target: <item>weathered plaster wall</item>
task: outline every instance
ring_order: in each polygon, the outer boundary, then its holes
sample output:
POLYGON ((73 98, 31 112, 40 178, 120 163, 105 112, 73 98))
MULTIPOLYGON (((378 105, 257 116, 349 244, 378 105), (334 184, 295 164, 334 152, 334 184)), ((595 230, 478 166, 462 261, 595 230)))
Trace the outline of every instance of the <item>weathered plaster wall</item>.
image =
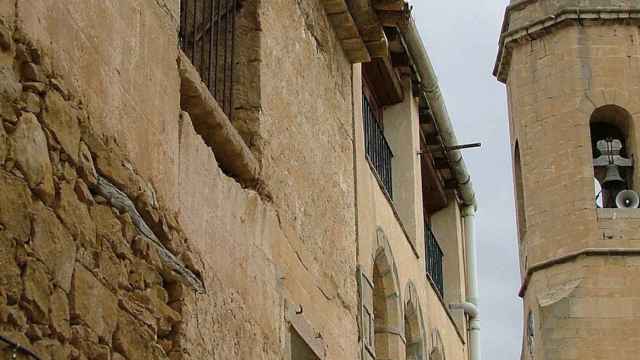
MULTIPOLYGON (((364 134, 362 118, 362 110, 358 106, 355 110, 355 143, 357 176, 358 262, 363 272, 369 279, 373 279, 374 258, 379 250, 378 243, 378 230, 382 231, 388 240, 393 260, 396 266, 400 292, 400 301, 403 305, 406 301, 405 290, 409 282, 414 282, 424 321, 424 330, 427 335, 426 344, 428 354, 435 348, 440 346, 445 351, 446 359, 467 359, 467 350, 464 340, 458 335, 455 324, 449 316, 437 293, 426 278, 424 256, 425 252, 424 227, 419 225, 415 230, 418 238, 415 244, 415 251, 411 244, 387 198, 384 194, 366 159, 364 143, 364 134), (439 333, 439 341, 434 341, 435 333, 439 333)), ((354 65, 354 103, 361 104, 362 100, 361 66, 354 65)), ((411 121, 415 117, 409 115, 397 121, 411 121)), ((410 134, 405 134, 406 139, 418 139, 410 134)), ((404 348, 397 358, 405 358, 404 348)), ((412 127, 406 126, 405 131, 411 131, 412 127)), ((460 330, 464 337, 464 328, 460 330)))
MULTIPOLYGON (((457 203, 452 196, 447 207, 435 213, 431 217, 431 223, 432 229, 445 255, 443 268, 445 288, 444 298, 446 303, 451 304, 457 304, 466 302, 466 273, 464 239, 464 233, 461 212, 457 203)), ((464 312, 460 311, 455 311, 452 315, 459 329, 466 329, 466 318, 464 312)))
POLYGON ((15 22, 20 30, 40 48, 50 61, 46 66, 61 77, 70 91, 82 95, 82 99, 95 122, 96 131, 117 137, 141 172, 157 187, 159 197, 166 200, 169 206, 177 208, 175 193, 178 170, 178 125, 176 120, 179 115, 179 79, 176 71, 178 15, 179 0, 157 0, 107 1, 97 0, 81 1, 13 0, 18 17, 15 22))
MULTIPOLYGON (((42 68, 58 77, 66 90, 82 102, 97 136, 107 135, 116 142, 141 177, 148 179, 160 202, 177 215, 192 246, 208 293, 197 295, 187 290, 178 293, 187 300, 175 306, 183 319, 171 335, 180 340, 170 348, 176 358, 243 359, 247 358, 280 359, 285 350, 288 326, 284 318, 284 301, 302 306, 304 318, 323 340, 328 359, 357 358, 357 314, 354 188, 353 182, 351 69, 317 0, 286 0, 257 2, 259 23, 253 25, 261 33, 256 58, 248 57, 251 66, 259 65, 260 104, 249 103, 252 117, 259 108, 259 123, 244 133, 246 123, 234 122, 262 163, 263 195, 243 187, 220 171, 215 157, 194 130, 188 116, 180 110, 180 81, 176 64, 179 1, 16 1, 1 12, 0 16, 12 30, 17 25, 17 37, 26 39, 43 54, 42 68)), ((130 359, 145 357, 125 355, 130 359)))
MULTIPOLYGON (((138 174, 114 138, 104 138, 95 131, 92 120, 82 104, 46 66, 45 55, 11 28, 0 23, 0 109, 0 266, 0 333, 33 351, 42 359, 133 359, 144 358, 167 359, 182 343, 177 335, 182 317, 180 311, 184 290, 179 278, 173 275, 158 247, 142 235, 136 221, 145 221, 159 240, 185 263, 192 272, 200 273, 174 212, 156 200, 154 188, 138 174), (134 203, 142 216, 124 211, 99 190, 99 176, 108 179, 134 203)), ((3 345, 2 356, 9 356, 10 349, 3 345)))

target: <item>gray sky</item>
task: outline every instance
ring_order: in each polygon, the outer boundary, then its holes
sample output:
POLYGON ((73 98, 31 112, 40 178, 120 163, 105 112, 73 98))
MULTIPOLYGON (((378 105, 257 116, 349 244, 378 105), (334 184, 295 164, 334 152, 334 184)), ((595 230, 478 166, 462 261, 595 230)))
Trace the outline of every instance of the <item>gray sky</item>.
POLYGON ((519 274, 511 166, 509 149, 506 90, 491 74, 497 50, 497 43, 503 16, 508 0, 467 0, 449 1, 413 0, 415 18, 436 71, 460 143, 483 142, 482 149, 465 150, 465 159, 471 173, 480 204, 476 229, 478 242, 482 345, 483 360, 512 360, 520 358, 522 323, 521 301, 517 296, 519 285, 519 274))

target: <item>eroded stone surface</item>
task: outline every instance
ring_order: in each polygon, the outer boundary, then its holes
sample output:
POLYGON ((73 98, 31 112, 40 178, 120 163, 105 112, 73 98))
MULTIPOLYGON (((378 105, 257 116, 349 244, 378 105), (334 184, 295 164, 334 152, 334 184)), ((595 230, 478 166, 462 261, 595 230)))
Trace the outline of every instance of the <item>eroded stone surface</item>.
POLYGON ((73 238, 60 222, 53 211, 47 208, 42 203, 38 203, 34 206, 33 215, 33 233, 32 246, 35 253, 43 263, 47 266, 57 285, 67 292, 69 292, 71 285, 71 281, 76 259, 76 246, 73 238))
POLYGON ((74 319, 90 328, 102 339, 110 343, 114 331, 116 327, 118 310, 117 299, 94 275, 82 266, 78 266, 74 274, 72 291, 71 296, 73 306, 71 312, 74 319))
POLYGON ((36 117, 30 113, 23 113, 12 136, 12 139, 14 144, 16 161, 18 166, 25 176, 30 187, 39 191, 44 196, 46 201, 50 203, 55 195, 55 190, 53 186, 52 171, 52 167, 49 157, 46 137, 36 117))
POLYGON ((81 131, 76 112, 64 99, 58 92, 52 91, 47 93, 45 100, 46 111, 44 112, 43 119, 46 125, 55 135, 57 139, 68 156, 76 163, 78 162, 80 147, 81 131))
POLYGON ((24 297, 21 305, 26 308, 30 320, 39 324, 47 324, 51 289, 49 277, 47 275, 46 267, 38 261, 34 260, 30 260, 27 264, 23 277, 24 285, 24 297))
POLYGON ((96 247, 96 226, 89 214, 87 207, 84 203, 80 202, 74 190, 74 184, 62 183, 60 186, 60 201, 56 210, 57 213, 76 240, 77 240, 84 246, 91 249, 96 247))
POLYGON ((4 171, 0 170, 0 188, 4 189, 0 193, 0 222, 6 231, 9 231, 13 235, 25 242, 30 233, 31 225, 29 219, 29 208, 32 201, 28 186, 24 181, 4 171))

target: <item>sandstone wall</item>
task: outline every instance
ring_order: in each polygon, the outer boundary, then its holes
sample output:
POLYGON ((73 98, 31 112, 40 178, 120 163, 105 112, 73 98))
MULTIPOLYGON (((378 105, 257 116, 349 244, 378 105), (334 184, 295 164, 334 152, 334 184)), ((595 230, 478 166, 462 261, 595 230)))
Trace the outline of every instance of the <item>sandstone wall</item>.
MULTIPOLYGON (((640 271, 638 257, 582 257, 572 262, 562 264, 535 274, 529 286, 525 302, 525 327, 529 310, 534 314, 534 339, 532 353, 525 346, 522 359, 574 359, 578 358, 601 359, 635 359, 640 348, 638 336, 640 329, 639 321, 640 313, 638 308, 640 292, 636 284, 637 275, 640 271)), ((529 329, 525 333, 525 345, 528 340, 529 329)))
MULTIPOLYGON (((419 325, 424 353, 432 358, 441 358, 462 360, 468 357, 466 332, 464 326, 464 320, 460 322, 462 326, 458 329, 444 302, 426 276, 423 212, 421 198, 416 202, 402 202, 390 201, 383 191, 380 184, 368 162, 365 150, 363 121, 356 120, 354 124, 357 178, 358 218, 358 264, 365 277, 373 282, 374 277, 374 265, 381 266, 379 256, 382 250, 379 238, 381 232, 388 241, 388 261, 393 264, 389 270, 391 274, 384 282, 384 290, 386 297, 400 304, 399 313, 391 315, 389 323, 385 324, 392 333, 400 334, 401 340, 387 350, 390 358, 406 359, 407 330, 404 317, 411 312, 407 304, 411 296, 408 289, 414 286, 416 299, 410 299, 418 304, 419 317, 423 322, 419 325), (399 206, 407 207, 404 211, 420 218, 413 219, 414 226, 407 230, 403 227, 402 218, 394 208, 399 206), (407 232, 413 233, 415 237, 415 244, 407 232)), ((417 126, 417 108, 410 89, 406 88, 407 105, 401 115, 386 120, 407 122, 403 127, 405 132, 393 135, 398 139, 413 139, 413 143, 405 145, 409 148, 418 149, 417 127, 411 126, 413 120, 417 126)), ((354 104, 362 104, 362 74, 360 65, 355 65, 354 70, 354 104)), ((454 232, 442 225, 440 241, 450 243, 452 249, 461 245, 462 239, 459 233, 454 232)), ((465 293, 462 288, 463 283, 447 282, 448 291, 461 296, 465 293)), ((355 109, 356 119, 362 118, 362 107, 355 109)), ((456 302, 461 301, 452 296, 446 299, 456 302)), ((403 190, 419 193, 421 189, 403 190)), ((451 258, 458 256, 458 252, 450 254, 451 258)), ((441 215, 455 221, 449 215, 441 215)), ((451 207, 458 206, 452 202, 451 207)))
MULTIPOLYGON (((543 262, 587 249, 612 248, 636 251, 638 226, 636 210, 596 209, 595 200, 589 122, 594 110, 606 105, 617 105, 632 115, 630 134, 638 132, 640 60, 638 27, 624 21, 566 21, 528 39, 511 43, 512 51, 507 80, 509 97, 512 144, 519 143, 522 169, 523 201, 527 225, 523 232, 521 262, 526 269, 543 262)), ((612 358, 629 359, 637 357, 639 343, 633 334, 637 333, 637 286, 628 280, 638 276, 637 254, 629 252, 626 256, 609 256, 605 253, 592 256, 582 256, 567 262, 537 269, 532 273, 525 291, 525 335, 523 351, 524 358, 531 359, 530 347, 536 359, 612 358), (534 314, 534 335, 531 339, 527 324, 529 310, 534 314)), ((630 141, 628 153, 638 154, 637 143, 630 141)), ((539 11, 542 7, 534 6, 529 11, 539 11)), ((633 1, 624 4, 634 5, 633 1)))
MULTIPOLYGON (((40 49, 4 24, 0 26, 0 84, 0 189, 0 312, 0 333, 37 353, 41 359, 133 359, 146 358, 167 359, 182 345, 177 335, 182 318, 180 312, 185 290, 180 278, 167 262, 163 252, 168 249, 187 263, 192 273, 201 273, 193 266, 194 259, 173 211, 168 210, 157 201, 154 188, 138 174, 114 138, 103 138, 92 128, 93 120, 82 104, 46 66, 40 49), (139 209, 139 213, 128 212, 98 187, 105 181, 111 182, 139 209), (156 244, 142 232, 139 220, 154 232, 156 244)), ((2 345, 1 356, 9 356, 9 351, 2 345)))
MULTIPOLYGON (((547 258, 589 247, 606 247, 612 245, 602 240, 597 221, 594 194, 592 159, 589 130, 589 119, 595 109, 608 104, 620 106, 637 118, 640 108, 637 95, 639 90, 637 80, 640 76, 638 37, 637 27, 611 24, 605 25, 569 26, 534 41, 514 48, 508 82, 512 128, 512 142, 519 141, 527 227, 524 236, 528 264, 534 264, 547 258)), ((635 120, 632 125, 636 133, 639 125, 635 120)), ((629 148, 630 152, 637 153, 637 149, 629 148)))
MULTIPOLYGON (((90 119, 91 131, 97 139, 108 139, 124 161, 109 158, 108 165, 120 164, 114 184, 121 187, 133 186, 123 169, 135 169, 136 178, 152 191, 171 221, 159 222, 159 230, 184 227, 184 234, 177 232, 178 244, 191 244, 183 260, 204 283, 206 294, 195 293, 188 288, 172 289, 175 279, 154 278, 148 288, 166 288, 172 308, 170 331, 164 328, 143 333, 134 319, 112 320, 106 330, 128 326, 135 344, 151 339, 148 351, 162 351, 173 358, 211 359, 281 359, 286 352, 289 324, 285 319, 285 303, 302 306, 302 315, 324 347, 328 359, 357 358, 357 305, 352 134, 351 67, 341 50, 317 0, 252 1, 254 22, 242 25, 250 29, 253 45, 241 49, 252 53, 243 59, 253 67, 243 78, 258 79, 259 91, 243 93, 246 112, 231 120, 262 163, 263 189, 259 192, 244 188, 220 170, 217 159, 193 128, 189 116, 180 109, 180 80, 177 68, 179 0, 86 1, 12 0, 12 6, 0 5, 0 18, 11 37, 28 43, 42 58, 40 66, 90 119)), ((37 181, 32 192, 42 199, 57 198, 67 193, 60 179, 52 178, 53 184, 37 181)), ((125 353, 122 346, 102 333, 95 342, 107 351, 117 352, 129 359, 162 357, 155 353, 125 353)), ((101 287, 78 266, 72 276, 86 281, 79 289, 101 287)), ((82 241, 80 219, 68 224, 74 244, 82 241)), ((54 334, 44 339, 55 338, 62 348, 75 346, 82 355, 93 358, 72 342, 54 334)), ((139 315, 150 322, 165 313, 153 307, 139 315)), ((128 309, 126 302, 118 300, 112 310, 118 314, 128 309)), ((127 299, 129 292, 110 291, 116 299, 127 299)), ((160 237, 175 254, 172 236, 160 237)), ((4 77, 16 81, 9 65, 4 77)), ((41 158, 46 152, 42 146, 32 156, 41 158)), ((83 329, 82 338, 95 339, 92 333, 83 329)), ((27 284, 20 276, 12 278, 15 283, 27 284)), ((73 287, 68 301, 73 312, 73 287)), ((159 220, 139 209, 145 218, 159 220)), ((99 228, 101 219, 88 222, 99 228)), ((150 262, 145 253, 133 253, 150 262)), ((98 172, 104 174, 97 157, 98 172)), ((7 211, 15 216, 16 206, 7 211)), ((99 332, 107 325, 98 324, 99 332)))

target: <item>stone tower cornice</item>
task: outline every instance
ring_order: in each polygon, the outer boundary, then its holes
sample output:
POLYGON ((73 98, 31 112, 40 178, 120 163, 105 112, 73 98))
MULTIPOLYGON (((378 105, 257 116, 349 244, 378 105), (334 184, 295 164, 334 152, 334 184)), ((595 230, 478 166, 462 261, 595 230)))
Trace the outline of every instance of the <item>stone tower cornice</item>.
POLYGON ((607 5, 603 6, 601 0, 568 0, 564 1, 550 0, 514 0, 506 9, 499 44, 499 50, 493 72, 499 81, 503 82, 507 81, 512 48, 513 44, 526 39, 534 39, 542 36, 553 28, 570 21, 580 22, 585 21, 619 21, 624 20, 636 22, 640 22, 640 0, 609 0, 607 5))

